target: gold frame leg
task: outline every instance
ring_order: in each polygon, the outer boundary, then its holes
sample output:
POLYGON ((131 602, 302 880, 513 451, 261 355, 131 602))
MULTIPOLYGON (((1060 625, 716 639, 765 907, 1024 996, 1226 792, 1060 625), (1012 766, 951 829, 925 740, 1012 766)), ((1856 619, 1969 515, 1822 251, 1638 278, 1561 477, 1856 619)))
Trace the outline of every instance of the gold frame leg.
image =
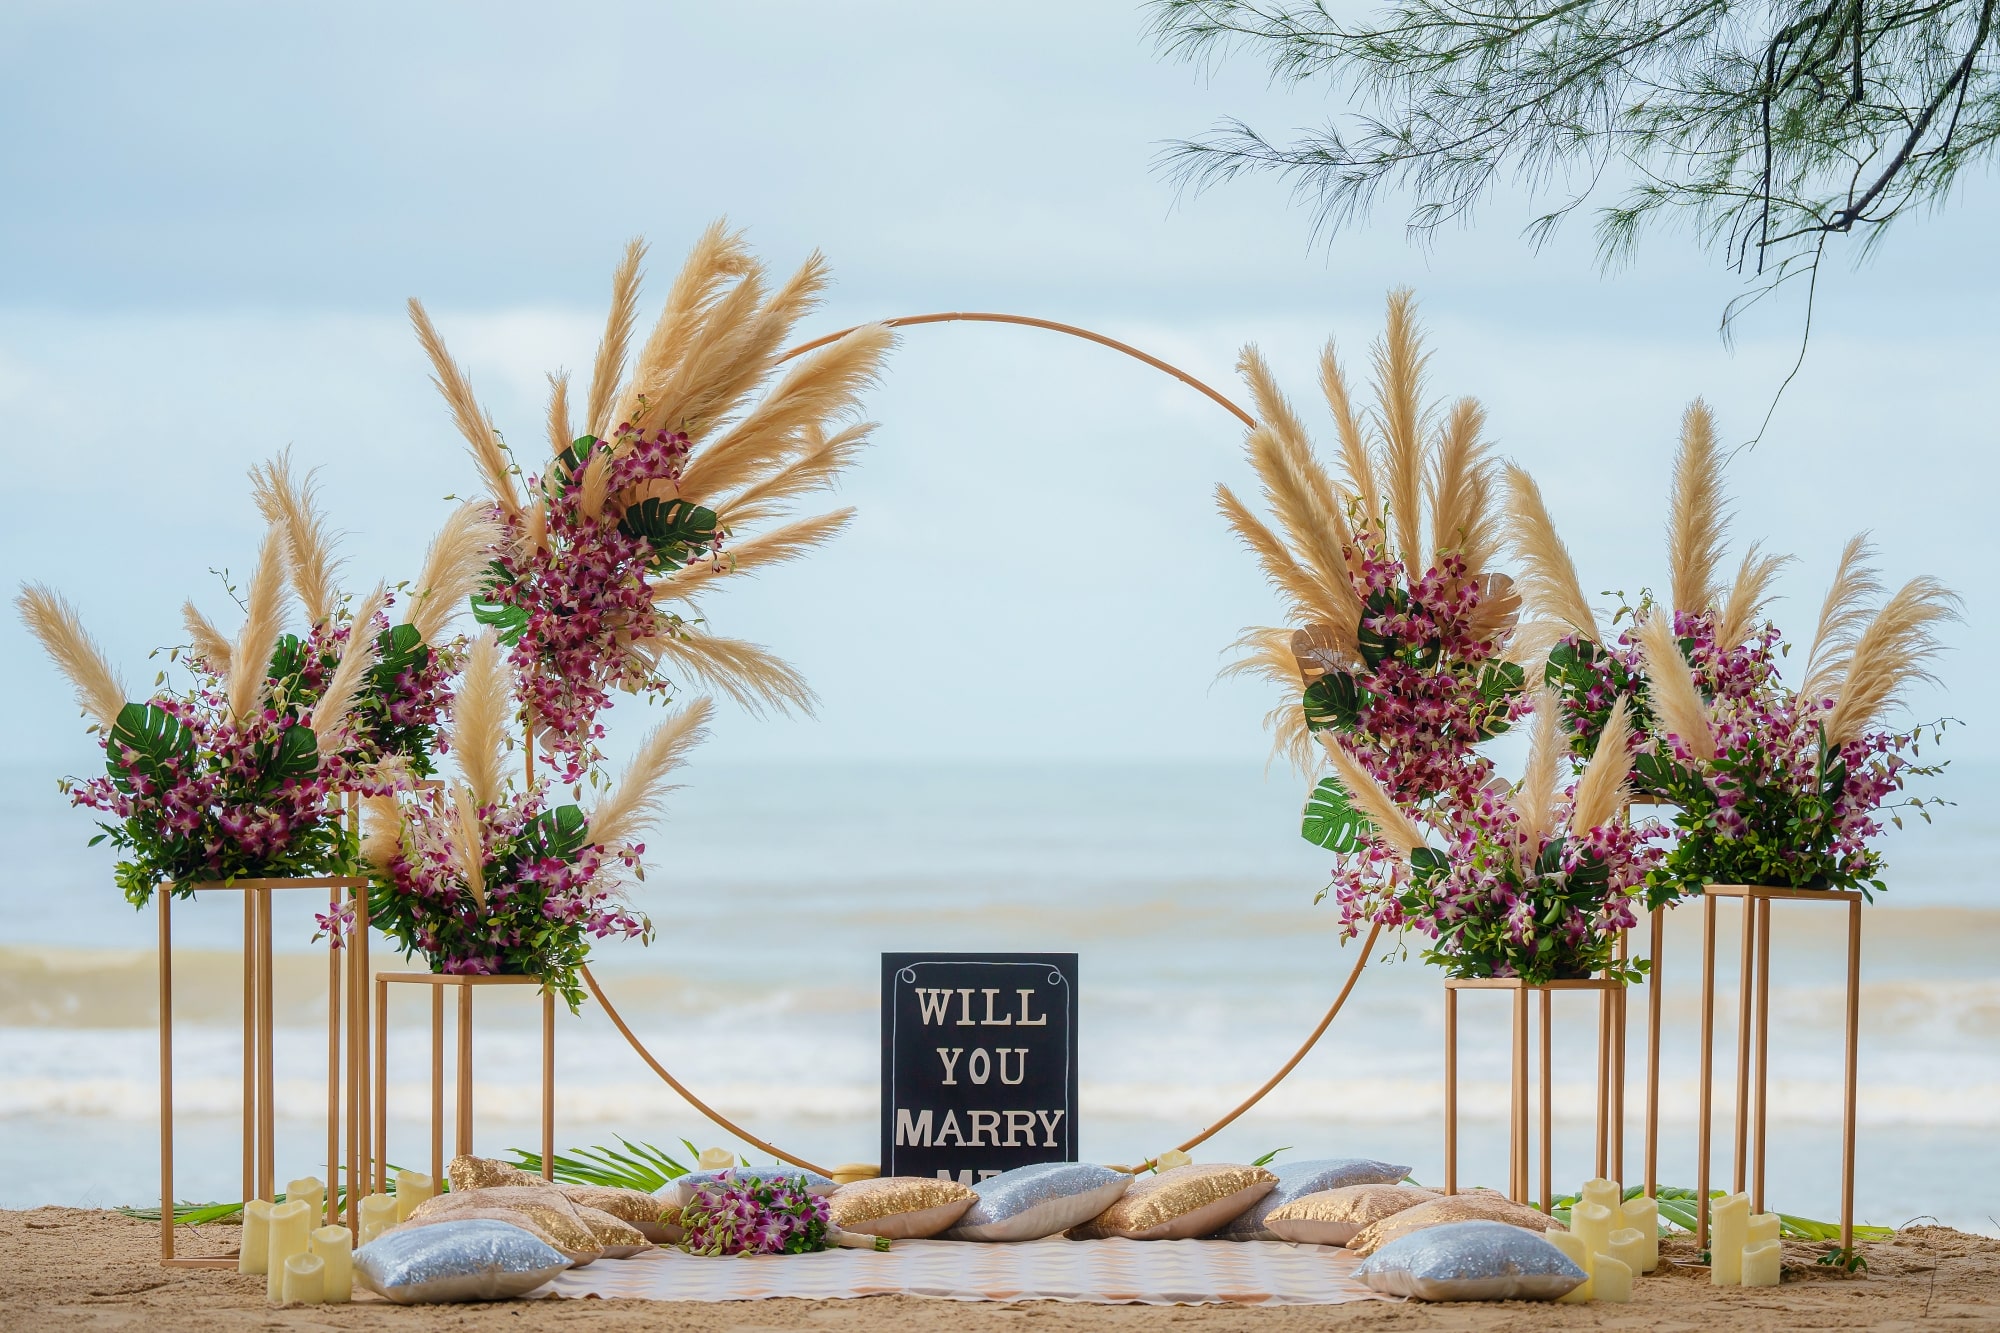
POLYGON ((1710 1164, 1712 1145, 1716 911, 1716 899, 1705 896, 1703 900, 1703 931, 1701 1061, 1697 1139, 1697 1217, 1696 1242, 1698 1250, 1706 1250, 1710 1210, 1709 1201, 1710 1164))
POLYGON ((1448 1195, 1457 1194, 1457 1156, 1458 1134, 1457 1118, 1458 1096, 1457 1073, 1457 1037, 1458 991, 1447 986, 1445 993, 1444 1037, 1445 1041, 1445 1123, 1444 1192, 1448 1195))

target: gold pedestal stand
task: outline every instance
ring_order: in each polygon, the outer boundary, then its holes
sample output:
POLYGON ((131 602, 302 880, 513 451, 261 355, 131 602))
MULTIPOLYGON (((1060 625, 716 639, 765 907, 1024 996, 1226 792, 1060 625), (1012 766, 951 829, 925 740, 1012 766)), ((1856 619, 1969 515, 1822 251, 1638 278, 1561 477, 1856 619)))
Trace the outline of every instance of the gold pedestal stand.
MULTIPOLYGON (((289 890, 327 890, 336 908, 344 891, 362 891, 367 881, 346 877, 248 879, 193 884, 195 892, 241 892, 243 896, 243 1079, 242 1198, 270 1200, 276 1192, 272 894, 289 890)), ((155 890, 158 922, 158 985, 159 989, 161 1262, 169 1267, 236 1268, 235 1255, 194 1258, 176 1257, 173 1185, 174 1167, 172 917, 172 896, 165 884, 155 890)), ((330 946, 328 1012, 328 1186, 324 1220, 336 1221, 335 1188, 339 1175, 340 1104, 338 1094, 341 1057, 342 1015, 339 952, 330 946)))
POLYGON ((1530 1203, 1529 995, 1539 995, 1540 1022, 1539 1103, 1540 1192, 1542 1209, 1549 1212, 1554 1202, 1551 1160, 1552 1132, 1552 1003, 1555 992, 1597 992, 1599 996, 1597 1045, 1596 1172, 1600 1178, 1622 1161, 1622 1078, 1624 1037, 1624 983, 1607 978, 1561 980, 1533 986, 1516 978, 1462 978, 1445 980, 1445 1194, 1457 1194, 1458 1000, 1461 990, 1512 991, 1513 1019, 1509 1136, 1509 1197, 1519 1203, 1530 1203))
POLYGON ((1713 1108, 1714 1021, 1717 905, 1720 898, 1740 898, 1744 906, 1740 971, 1733 1191, 1750 1191, 1752 1212, 1764 1212, 1768 1100, 1770 907, 1773 901, 1845 903, 1848 912, 1845 1023, 1841 1206, 1841 1246, 1843 1253, 1852 1251, 1862 895, 1857 891, 1711 884, 1705 888, 1703 934, 1702 1061, 1698 1131, 1697 1246, 1706 1249, 1709 1217, 1709 1182, 1713 1108), (1749 1155, 1754 1126, 1754 1159, 1749 1155))
MULTIPOLYGON (((386 1147, 387 1031, 388 989, 393 983, 431 987, 431 1126, 430 1175, 441 1183, 444 1177, 443 1073, 445 990, 458 988, 456 1035, 454 1156, 464 1156, 473 1152, 473 996, 475 988, 500 985, 543 985, 540 977, 386 972, 375 975, 373 1063, 373 1189, 379 1193, 388 1189, 386 1147)), ((541 1129, 542 1177, 552 1180, 554 1085, 553 1054, 554 1030, 554 991, 542 990, 541 1129)))

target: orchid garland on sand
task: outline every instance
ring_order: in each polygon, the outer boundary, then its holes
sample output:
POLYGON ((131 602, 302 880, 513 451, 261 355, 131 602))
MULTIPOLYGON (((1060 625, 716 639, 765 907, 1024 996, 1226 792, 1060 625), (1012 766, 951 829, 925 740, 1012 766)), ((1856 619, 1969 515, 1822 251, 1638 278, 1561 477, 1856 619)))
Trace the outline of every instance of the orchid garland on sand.
POLYGON ((1633 982, 1645 974, 1646 962, 1624 963, 1613 956, 1618 932, 1631 928, 1648 875, 1660 861, 1659 826, 1624 821, 1632 759, 1624 704, 1614 704, 1599 741, 1577 780, 1565 786, 1560 783, 1567 743, 1555 699, 1544 691, 1534 702, 1535 723, 1526 773, 1510 792, 1483 790, 1473 802, 1448 812, 1442 847, 1429 845, 1422 830, 1337 738, 1321 737, 1368 830, 1340 860, 1330 890, 1349 938, 1364 921, 1414 930, 1431 941, 1424 958, 1459 978, 1517 977, 1533 985, 1599 974, 1633 982))
POLYGON ((444 396, 490 490, 489 513, 504 532, 475 609, 509 649, 520 704, 563 781, 577 781, 599 756, 600 716, 615 690, 671 696, 675 688, 663 671, 681 671, 749 707, 810 708, 813 695, 793 668, 754 644, 709 633, 698 613, 700 599, 722 578, 789 561, 829 540, 849 522, 851 509, 793 521, 750 537, 750 530, 783 515, 798 497, 828 487, 859 451, 872 426, 846 423, 894 339, 887 326, 865 325, 805 356, 779 375, 784 346, 796 322, 816 305, 828 282, 828 265, 815 253, 793 277, 775 284, 741 239, 718 222, 703 234, 669 293, 660 318, 626 374, 645 247, 632 241, 614 277, 612 303, 579 424, 573 420, 567 377, 551 377, 548 461, 517 486, 520 469, 419 303, 411 301, 411 314, 444 396))
MULTIPOLYGON (((1229 671, 1260 675, 1280 685, 1286 697, 1268 716, 1279 749, 1303 769, 1311 767, 1312 735, 1335 738, 1357 767, 1401 804, 1420 809, 1472 803, 1491 776, 1491 764, 1475 747, 1507 730, 1523 709, 1524 671, 1518 656, 1546 637, 1540 627, 1518 625, 1519 597, 1496 563, 1501 540, 1491 502, 1495 483, 1480 406, 1468 397, 1443 408, 1423 402, 1425 362, 1409 292, 1390 296, 1386 331, 1374 350, 1377 406, 1365 419, 1356 409, 1332 344, 1322 353, 1321 382, 1339 438, 1339 476, 1325 467, 1257 349, 1247 347, 1239 363, 1259 417, 1245 444, 1274 523, 1265 522, 1226 486, 1217 487, 1219 507, 1288 604, 1290 627, 1249 629, 1239 644, 1250 652, 1229 671)), ((1307 839, 1335 851, 1352 850, 1363 827, 1339 772, 1318 784, 1302 828, 1307 839)))
MULTIPOLYGON (((576 805, 552 803, 546 782, 518 791, 501 778, 510 712, 505 666, 496 636, 490 630, 471 643, 449 742, 460 776, 446 787, 427 789, 404 801, 374 797, 365 802, 362 857, 371 877, 370 918, 409 954, 422 954, 434 972, 537 976, 576 1010, 583 998, 578 973, 594 938, 618 937, 651 940, 648 918, 626 906, 620 891, 625 877, 642 878, 640 832, 660 814, 667 776, 702 737, 711 705, 699 698, 650 732, 623 776, 587 813, 576 805)), ((346 923, 330 915, 321 926, 338 934, 346 923)))
POLYGON ((812 1253, 830 1248, 833 1236, 827 1200, 808 1192, 803 1179, 771 1176, 739 1177, 733 1172, 698 1187, 689 1202, 681 1207, 680 1223, 687 1233, 682 1247, 692 1254, 707 1256, 739 1256, 812 1253))

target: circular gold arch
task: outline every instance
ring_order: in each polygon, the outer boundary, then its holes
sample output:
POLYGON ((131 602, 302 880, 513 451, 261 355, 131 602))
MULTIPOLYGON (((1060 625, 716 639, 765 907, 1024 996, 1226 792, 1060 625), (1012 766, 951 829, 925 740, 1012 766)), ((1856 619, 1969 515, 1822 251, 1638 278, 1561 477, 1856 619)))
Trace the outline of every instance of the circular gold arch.
MULTIPOLYGON (((957 322, 1006 324, 1041 329, 1101 345, 1139 361, 1189 386, 1233 415, 1244 427, 1255 428, 1257 421, 1233 400, 1184 370, 1121 341, 1082 327, 1035 317, 995 312, 953 311, 895 317, 878 322, 895 328, 957 322)), ((581 970, 587 986, 616 1028, 646 1064, 697 1111, 734 1136, 780 1160, 828 1176, 832 1171, 781 1149, 742 1128, 703 1101, 664 1066, 625 1022, 585 963, 581 970)), ((1295 1053, 1262 1085, 1229 1112, 1177 1147, 1183 1153, 1201 1144, 1252 1108, 1289 1075, 1314 1047, 1344 1007, 1377 941, 1382 926, 1372 925, 1345 982, 1325 1014, 1295 1053)), ((859 326, 852 326, 795 346, 779 356, 780 364, 839 340, 859 326)), ((1154 1164, 1150 1158, 1132 1169, 1143 1171, 1154 1164)), ((529 748, 528 761, 532 778, 533 750, 529 748)))

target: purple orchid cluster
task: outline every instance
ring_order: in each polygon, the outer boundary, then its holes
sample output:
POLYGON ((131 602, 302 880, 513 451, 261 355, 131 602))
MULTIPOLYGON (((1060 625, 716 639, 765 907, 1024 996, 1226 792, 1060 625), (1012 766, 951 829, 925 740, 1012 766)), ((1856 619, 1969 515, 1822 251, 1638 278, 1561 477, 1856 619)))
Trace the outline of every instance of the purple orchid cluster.
MULTIPOLYGON (((386 609, 395 605, 391 594, 367 630, 376 640, 376 658, 351 709, 343 734, 346 745, 333 759, 332 784, 335 790, 387 796, 435 775, 434 757, 449 751, 443 726, 451 703, 453 675, 462 656, 462 649, 427 645, 411 624, 391 625, 386 609)), ((289 638, 280 642, 279 658, 295 654, 298 666, 295 707, 308 713, 320 697, 355 629, 351 622, 316 624, 302 643, 289 638)))
POLYGON ((576 782, 601 756, 597 744, 606 733, 597 719, 614 689, 670 695, 672 686, 655 674, 655 655, 647 647, 678 634, 684 619, 656 606, 649 576, 697 561, 720 562, 723 537, 714 512, 675 498, 691 446, 689 436, 674 431, 643 432, 622 424, 609 441, 584 436, 554 461, 548 473, 530 484, 548 499, 545 528, 531 532, 526 518, 495 510, 508 533, 477 614, 482 621, 500 627, 510 651, 520 698, 562 782, 576 782))
MULTIPOLYGON (((547 806, 541 789, 503 798, 474 812, 481 846, 474 868, 464 846, 468 832, 451 793, 433 787, 405 799, 398 846, 373 869, 370 922, 441 973, 539 976, 575 1010, 584 996, 578 975, 593 940, 614 937, 651 941, 650 919, 624 906, 618 889, 625 875, 639 876, 643 843, 603 845, 590 841, 586 817, 575 805, 547 806)), ((345 922, 331 916, 321 921, 322 930, 337 931, 345 922)))
POLYGON ((111 816, 92 844, 107 840, 122 853, 114 875, 128 902, 143 907, 163 884, 176 896, 188 896, 195 881, 344 874, 351 848, 333 800, 335 770, 318 755, 316 738, 280 681, 262 706, 239 721, 233 718, 219 682, 202 676, 186 695, 158 694, 144 704, 128 704, 102 738, 107 770, 103 776, 63 784, 73 803, 111 816))
POLYGON ((1405 857, 1370 841, 1340 859, 1329 891, 1338 909, 1343 935, 1350 938, 1368 921, 1413 930, 1431 941, 1423 957, 1455 977, 1520 977, 1534 984, 1611 972, 1634 980, 1642 969, 1620 964, 1613 956, 1618 932, 1633 927, 1646 882, 1665 854, 1658 841, 1664 831, 1656 822, 1599 824, 1579 831, 1569 830, 1577 800, 1573 784, 1552 811, 1551 831, 1531 830, 1514 804, 1489 785, 1468 805, 1447 807, 1442 848, 1424 847, 1405 857))
POLYGON ((732 1172, 699 1187, 681 1212, 681 1222, 686 1231, 684 1246, 691 1254, 709 1256, 811 1253, 830 1247, 830 1215, 826 1200, 807 1191, 803 1178, 745 1177, 732 1172))
POLYGON ((1413 805, 1441 799, 1463 805, 1492 779, 1492 764, 1474 748, 1505 730, 1526 711, 1522 670, 1502 657, 1510 619, 1481 616, 1481 608, 1494 590, 1493 580, 1470 576, 1461 557, 1451 552, 1412 582, 1403 561, 1385 554, 1369 533, 1356 539, 1362 558, 1363 615, 1358 626, 1359 670, 1324 675, 1307 697, 1308 722, 1336 726, 1350 750, 1393 797, 1413 805), (1314 705, 1344 695, 1333 708, 1314 705))

